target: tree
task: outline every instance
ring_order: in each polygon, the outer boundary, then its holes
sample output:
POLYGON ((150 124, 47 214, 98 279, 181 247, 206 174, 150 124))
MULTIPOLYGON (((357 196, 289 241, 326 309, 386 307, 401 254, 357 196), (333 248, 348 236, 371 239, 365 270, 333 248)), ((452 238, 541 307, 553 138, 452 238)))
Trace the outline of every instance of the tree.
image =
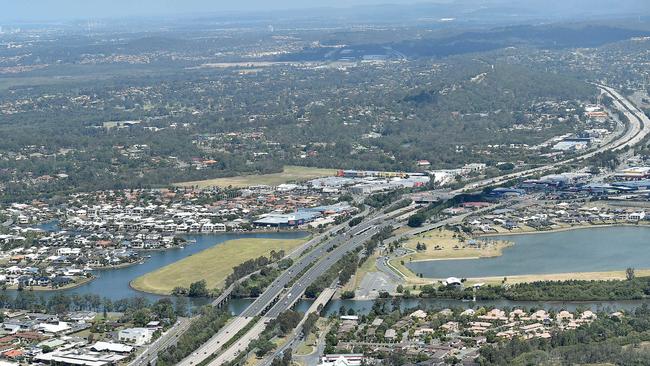
POLYGON ((191 297, 206 297, 209 295, 209 291, 208 291, 206 282, 205 280, 201 280, 199 281, 193 282, 190 286, 188 296, 191 297))
POLYGON ((187 315, 188 313, 188 302, 186 297, 176 297, 175 302, 175 312, 177 316, 182 317, 187 315))
POLYGON ((180 286, 177 286, 173 288, 172 292, 172 296, 187 296, 189 291, 188 289, 180 286))
POLYGON ((361 223, 363 219, 362 217, 356 217, 352 219, 348 222, 348 224, 351 228, 352 227, 357 225, 361 223))
POLYGON ((301 314, 297 312, 291 310, 287 310, 279 315, 276 319, 276 323, 278 326, 281 335, 286 335, 290 331, 296 327, 302 318, 301 314))
POLYGON ((633 280, 635 277, 635 272, 634 268, 630 267, 629 266, 626 270, 626 279, 629 281, 633 280))
POLYGON ((426 220, 426 216, 422 213, 417 213, 409 217, 407 224, 410 227, 420 227, 426 220))
POLYGON ((144 326, 151 321, 151 314, 150 310, 145 308, 146 309, 140 309, 136 310, 133 314, 133 322, 136 326, 140 326, 140 327, 144 326))

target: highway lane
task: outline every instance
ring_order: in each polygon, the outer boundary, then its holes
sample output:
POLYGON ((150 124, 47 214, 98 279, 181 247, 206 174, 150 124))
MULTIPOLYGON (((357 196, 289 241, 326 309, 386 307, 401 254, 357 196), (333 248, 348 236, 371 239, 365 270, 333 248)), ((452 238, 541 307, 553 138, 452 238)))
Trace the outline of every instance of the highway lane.
POLYGON ((294 278, 324 255, 334 247, 342 244, 348 236, 356 234, 371 227, 377 218, 371 217, 370 219, 348 230, 345 235, 337 235, 327 240, 296 261, 288 270, 284 272, 274 281, 270 285, 265 292, 256 299, 242 314, 244 316, 252 316, 259 315, 270 304, 277 298, 284 289, 294 278))
POLYGON ((629 120, 629 124, 623 135, 607 144, 579 156, 568 159, 558 162, 526 170, 497 177, 485 179, 480 181, 469 184, 462 188, 449 192, 455 195, 479 190, 486 187, 501 184, 511 180, 521 178, 535 174, 547 172, 557 169, 562 166, 572 163, 586 160, 600 153, 607 151, 619 151, 627 147, 632 147, 642 141, 650 132, 650 120, 647 116, 628 100, 615 90, 607 86, 596 84, 599 88, 614 99, 616 107, 620 110, 625 113, 629 120))
POLYGON ((302 319, 296 327, 286 338, 286 342, 279 348, 272 353, 268 355, 261 361, 258 364, 262 366, 270 366, 274 358, 282 354, 290 349, 296 349, 302 337, 304 323, 309 315, 312 313, 319 313, 320 311, 319 307, 324 307, 331 299, 337 291, 337 286, 330 286, 332 287, 325 288, 305 313, 302 319))
POLYGON ((239 353, 247 349, 248 345, 261 334, 264 330, 268 321, 271 320, 268 318, 261 318, 252 328, 228 348, 225 350, 207 365, 222 365, 235 359, 239 353))
MULTIPOLYGON (((262 315, 267 308, 272 305, 290 283, 303 271, 335 247, 341 245, 348 236, 357 234, 372 227, 377 220, 387 216, 379 211, 370 215, 365 221, 354 227, 348 228, 347 224, 340 225, 334 229, 328 230, 328 234, 334 234, 342 230, 346 230, 345 235, 321 236, 310 240, 310 244, 314 246, 309 252, 296 259, 292 265, 270 284, 268 288, 250 305, 239 316, 243 318, 252 318, 259 315, 262 315)), ((220 351, 222 345, 237 332, 232 333, 234 328, 223 328, 208 341, 197 350, 183 360, 179 365, 186 366, 197 365, 211 355, 220 351)), ((310 246, 304 246, 303 250, 307 250, 310 246)), ((245 328, 243 326, 238 329, 245 328)))
POLYGON ((190 366, 195 365, 204 360, 217 351, 232 337, 247 326, 253 319, 252 317, 246 317, 238 316, 229 321, 219 332, 212 337, 200 348, 178 363, 179 366, 190 366))
MULTIPOLYGON (((369 221, 367 228, 365 225, 335 241, 338 243, 343 240, 342 244, 338 246, 329 252, 321 253, 320 249, 313 251, 320 255, 316 258, 321 258, 316 264, 311 267, 289 288, 283 292, 278 300, 265 315, 265 318, 275 318, 285 311, 291 308, 296 301, 302 297, 306 288, 329 269, 345 255, 349 255, 349 253, 362 245, 385 226, 394 225, 396 222, 390 219, 383 221, 386 215, 382 215, 369 221), (369 227, 371 230, 364 230, 369 227), (344 240, 346 236, 349 240, 344 240)), ((209 363, 209 366, 218 366, 235 358, 239 352, 244 350, 250 341, 257 339, 265 328, 256 325, 240 339, 244 341, 239 341, 228 349, 223 352, 218 358, 209 363)), ((297 334, 293 334, 290 338, 290 344, 296 342, 297 334)))
POLYGON ((308 286, 346 255, 361 246, 374 235, 382 229, 385 225, 378 225, 358 236, 353 236, 329 253, 324 253, 324 257, 313 266, 290 287, 280 298, 272 308, 268 311, 267 316, 272 317, 276 317, 281 313, 289 309, 297 299, 301 297, 308 286))

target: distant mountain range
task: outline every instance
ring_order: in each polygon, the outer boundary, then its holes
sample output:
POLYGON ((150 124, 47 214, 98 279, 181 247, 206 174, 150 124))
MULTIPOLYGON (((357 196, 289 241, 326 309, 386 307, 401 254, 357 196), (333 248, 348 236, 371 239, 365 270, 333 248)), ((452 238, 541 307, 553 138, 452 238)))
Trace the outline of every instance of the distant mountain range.
MULTIPOLYGON (((222 9, 232 9, 232 6, 219 8, 216 4, 220 2, 204 3, 199 0, 190 1, 184 6, 177 3, 170 3, 163 6, 152 5, 149 12, 142 12, 143 7, 155 0, 144 0, 135 3, 133 11, 138 12, 121 16, 119 12, 112 12, 83 15, 79 12, 66 12, 62 19, 99 19, 105 18, 127 19, 132 22, 136 19, 146 19, 150 22, 183 22, 189 19, 211 24, 256 23, 295 24, 319 22, 326 24, 341 23, 379 23, 392 24, 408 22, 412 24, 437 22, 443 19, 461 23, 496 24, 519 24, 532 21, 543 22, 552 22, 572 20, 587 20, 645 16, 650 15, 650 1, 646 0, 434 0, 430 1, 386 0, 384 5, 360 5, 345 7, 334 7, 329 4, 339 5, 343 2, 285 0, 273 5, 259 7, 249 6, 250 10, 238 11, 226 11, 222 9), (170 13, 172 8, 177 10, 170 13)), ((55 21, 57 12, 47 12, 53 5, 47 3, 47 7, 35 7, 28 13, 31 18, 46 21, 55 21)), ((17 21, 24 17, 23 23, 28 24, 25 14, 25 5, 19 3, 12 13, 11 8, 0 15, 0 21, 17 21)), ((61 0, 63 4, 81 0, 61 0)), ((242 2, 241 8, 252 2, 242 2)), ((106 5, 98 2, 98 8, 106 5)), ((118 0, 117 4, 127 0, 118 0)))
MULTIPOLYGON (((444 57, 453 55, 487 51, 509 47, 535 47, 549 49, 591 47, 597 47, 605 44, 629 39, 633 37, 650 36, 650 30, 640 30, 597 25, 587 25, 570 27, 562 25, 554 25, 536 26, 525 25, 501 27, 482 31, 460 31, 455 34, 443 36, 407 40, 389 43, 371 43, 350 45, 333 49, 328 47, 309 47, 300 52, 281 56, 280 60, 287 61, 354 59, 366 57, 380 57, 391 58, 444 57)), ((341 43, 345 43, 345 39, 336 39, 341 43)))

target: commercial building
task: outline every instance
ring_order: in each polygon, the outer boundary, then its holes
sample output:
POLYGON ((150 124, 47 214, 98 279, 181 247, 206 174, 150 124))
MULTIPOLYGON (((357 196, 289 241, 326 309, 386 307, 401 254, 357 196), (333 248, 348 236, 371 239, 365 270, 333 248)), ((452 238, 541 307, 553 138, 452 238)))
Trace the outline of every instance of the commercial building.
POLYGON ((253 224, 257 226, 274 227, 290 227, 299 226, 311 222, 315 219, 322 216, 319 212, 300 211, 288 214, 280 213, 271 213, 263 215, 260 219, 254 221, 253 224))
POLYGON ((119 331, 118 335, 119 341, 126 342, 139 346, 150 343, 153 335, 154 330, 147 328, 128 328, 119 331))
POLYGON ((650 167, 633 167, 625 169, 620 171, 615 174, 615 178, 622 180, 639 180, 646 179, 650 178, 650 167))

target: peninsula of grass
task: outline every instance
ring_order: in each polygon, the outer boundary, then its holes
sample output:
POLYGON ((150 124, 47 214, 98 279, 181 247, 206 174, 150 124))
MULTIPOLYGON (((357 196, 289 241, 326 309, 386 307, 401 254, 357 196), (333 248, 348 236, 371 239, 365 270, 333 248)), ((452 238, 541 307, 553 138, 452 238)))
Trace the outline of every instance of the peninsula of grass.
POLYGON ((185 182, 175 184, 176 186, 185 187, 196 187, 200 188, 219 187, 228 187, 239 188, 257 185, 264 185, 275 186, 283 183, 304 181, 306 180, 335 175, 336 169, 326 169, 297 166, 285 166, 283 172, 277 173, 257 175, 246 175, 240 176, 219 178, 206 180, 185 182))
POLYGON ((222 287, 227 276, 232 273, 232 268, 250 259, 254 259, 263 256, 269 256, 270 252, 284 250, 287 254, 293 249, 304 243, 306 239, 279 239, 257 238, 246 238, 228 241, 224 243, 202 251, 137 278, 130 283, 131 287, 139 291, 156 294, 165 295, 171 294, 173 289, 178 286, 187 288, 191 283, 201 280, 205 280, 208 288, 222 287))

